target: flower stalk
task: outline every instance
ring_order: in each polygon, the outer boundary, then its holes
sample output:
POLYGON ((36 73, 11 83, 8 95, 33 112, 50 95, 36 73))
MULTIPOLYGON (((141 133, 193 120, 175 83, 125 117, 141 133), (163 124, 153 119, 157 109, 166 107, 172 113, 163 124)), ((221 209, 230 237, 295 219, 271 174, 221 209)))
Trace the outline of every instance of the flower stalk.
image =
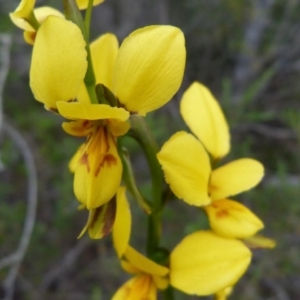
MULTIPOLYGON (((64 0, 64 7, 66 19, 70 20, 76 24, 80 29, 83 35, 84 39, 86 43, 87 59, 88 64, 86 73, 84 79, 84 83, 90 99, 90 103, 97 104, 98 102, 95 90, 96 82, 91 55, 89 43, 89 24, 86 23, 90 21, 90 17, 84 22, 80 11, 75 0, 64 0)), ((91 8, 89 4, 88 11, 93 9, 91 8)), ((91 12, 87 13, 91 15, 91 12)), ((93 1, 89 1, 89 3, 93 1)))
POLYGON ((29 16, 30 17, 26 18, 26 20, 37 32, 38 30, 40 26, 40 25, 33 11, 32 11, 29 16))
POLYGON ((84 20, 86 32, 87 40, 89 40, 90 28, 91 19, 93 4, 93 0, 89 0, 88 2, 88 6, 85 14, 85 20, 84 20))
POLYGON ((122 140, 118 138, 118 152, 122 161, 123 167, 123 174, 124 180, 129 191, 133 196, 144 212, 148 214, 151 214, 151 208, 149 204, 144 198, 141 194, 137 187, 133 172, 133 170, 130 161, 129 154, 126 148, 122 147, 122 140))
POLYGON ((147 252, 149 256, 153 256, 155 252, 159 245, 161 230, 162 201, 162 197, 163 175, 162 170, 160 166, 156 157, 158 150, 158 146, 144 119, 137 115, 131 115, 131 129, 130 134, 135 138, 142 148, 144 152, 148 162, 150 170, 152 183, 152 212, 148 219, 148 231, 147 252))

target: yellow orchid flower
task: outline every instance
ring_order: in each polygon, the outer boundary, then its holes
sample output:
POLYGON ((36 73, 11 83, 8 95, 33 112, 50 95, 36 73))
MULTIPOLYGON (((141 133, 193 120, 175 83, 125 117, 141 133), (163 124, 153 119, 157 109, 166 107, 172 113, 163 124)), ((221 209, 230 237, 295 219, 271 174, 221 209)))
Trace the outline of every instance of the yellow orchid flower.
POLYGON ((224 165, 212 171, 211 169, 209 157, 200 141, 190 134, 182 131, 173 135, 163 146, 158 155, 158 159, 164 171, 166 179, 175 195, 182 199, 190 205, 201 206, 210 204, 213 200, 220 200, 247 190, 253 187, 259 183, 263 175, 263 167, 258 161, 248 158, 236 160, 230 163, 224 165))
POLYGON ((172 250, 170 257, 170 284, 174 287, 188 294, 201 296, 214 294, 226 288, 234 285, 247 269, 251 259, 251 252, 241 241, 234 239, 228 239, 219 236, 210 231, 198 231, 187 236, 172 250))
MULTIPOLYGON (((118 100, 120 105, 128 111, 143 115, 162 106, 169 101, 178 90, 182 80, 185 64, 185 50, 183 33, 177 28, 170 26, 149 26, 135 31, 126 38, 119 49, 116 39, 112 34, 102 36, 91 45, 92 57, 97 83, 104 83, 112 92, 118 100), (108 71, 104 74, 105 80, 101 76, 103 67, 108 71), (107 60, 101 58, 102 54, 107 60), (108 67, 104 66, 107 61, 108 67)), ((47 108, 56 109, 56 101, 69 101, 78 97, 80 102, 87 102, 78 95, 79 88, 82 84, 86 69, 86 55, 84 42, 81 32, 72 28, 68 21, 49 16, 46 21, 42 24, 37 35, 33 51, 30 75, 30 85, 36 99, 44 103, 47 108)))
POLYGON ((208 90, 200 84, 195 83, 184 93, 181 105, 181 112, 187 124, 200 140, 192 135, 185 132, 179 132, 173 135, 163 146, 157 156, 165 174, 165 179, 176 196, 191 205, 204 206, 207 213, 213 230, 224 237, 243 238, 251 236, 263 227, 263 223, 248 209, 242 205, 226 198, 250 189, 258 184, 263 176, 264 170, 262 165, 257 160, 246 158, 236 160, 212 170, 207 149, 216 160, 222 157, 229 151, 229 133, 226 121, 219 106, 208 90), (200 119, 196 116, 200 110, 200 119))
POLYGON ((14 12, 9 14, 12 22, 18 27, 24 30, 24 40, 29 44, 33 45, 34 43, 37 31, 27 22, 30 18, 33 14, 40 25, 47 17, 51 15, 60 17, 64 19, 64 15, 59 11, 51 7, 46 7, 48 6, 41 7, 34 9, 35 1, 23 0, 18 7, 14 12))
MULTIPOLYGON (((143 116, 147 113, 156 109, 162 106, 169 101, 178 90, 182 80, 185 63, 185 55, 184 38, 182 32, 177 28, 170 26, 149 26, 137 30, 130 34, 123 42, 119 49, 116 37, 112 34, 106 34, 101 36, 91 44, 91 54, 97 83, 102 83, 111 90, 120 103, 120 105, 130 112, 139 114, 143 116), (150 51, 148 45, 152 45, 150 51), (103 68, 104 64, 108 66, 103 68)), ((82 84, 78 97, 80 102, 89 102, 88 95, 83 84, 82 84)))
POLYGON ((74 24, 59 17, 49 16, 39 29, 33 51, 33 59, 31 69, 31 85, 37 99, 48 104, 49 109, 57 109, 57 102, 60 110, 60 114, 68 119, 76 120, 70 123, 64 123, 63 127, 70 134, 77 136, 88 136, 87 140, 77 153, 77 160, 74 169, 74 191, 78 200, 86 206, 88 210, 94 209, 106 203, 114 196, 121 181, 122 169, 121 161, 117 152, 115 137, 119 134, 125 134, 130 127, 126 121, 130 114, 122 108, 113 108, 105 104, 73 103, 68 104, 64 101, 76 98, 80 85, 83 80, 87 66, 86 58, 85 43, 79 28, 74 24), (45 65, 45 59, 49 62, 45 65))
POLYGON ((117 150, 116 141, 116 136, 112 133, 123 135, 129 130, 129 124, 125 121, 129 118, 129 113, 123 109, 102 104, 74 103, 71 105, 65 102, 61 101, 57 103, 60 114, 68 119, 78 120, 63 123, 63 127, 66 132, 75 136, 87 136, 87 140, 78 150, 74 157, 71 161, 74 172, 74 191, 76 198, 90 210, 100 207, 112 199, 120 185, 123 167, 117 150), (116 130, 112 127, 118 123, 116 130))
POLYGON ((168 286, 169 282, 168 278, 166 277, 169 273, 169 269, 154 262, 143 255, 130 246, 128 246, 121 261, 121 265, 124 270, 129 273, 135 275, 133 277, 117 290, 117 292, 113 295, 112 300, 138 300, 142 299, 157 300, 157 289, 164 289, 168 286))

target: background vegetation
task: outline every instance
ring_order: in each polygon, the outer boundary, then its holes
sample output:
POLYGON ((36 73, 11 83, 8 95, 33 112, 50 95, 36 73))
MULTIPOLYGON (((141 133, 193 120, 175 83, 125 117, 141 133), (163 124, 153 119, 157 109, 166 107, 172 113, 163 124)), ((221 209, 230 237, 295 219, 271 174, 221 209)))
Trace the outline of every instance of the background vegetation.
MULTIPOLYGON (((179 113, 178 105, 181 94, 194 80, 201 81, 211 89, 223 108, 232 129, 232 149, 229 159, 249 156, 261 160, 266 167, 266 176, 258 188, 236 198, 246 204, 264 220, 266 228, 262 233, 278 241, 275 250, 255 250, 252 266, 236 287, 230 299, 257 300, 289 300, 300 299, 300 161, 299 157, 300 121, 300 17, 300 2, 291 0, 188 0, 107 0, 104 4, 94 8, 92 30, 93 37, 108 31, 116 33, 120 41, 136 28, 152 24, 170 24, 180 27, 185 33, 188 56, 184 81, 178 95, 160 111, 148 115, 147 120, 161 145, 174 132, 185 127, 179 113)), ((4 299, 9 267, 4 262, 17 248, 22 233, 27 206, 28 175, 20 149, 8 127, 20 134, 28 145, 36 163, 38 178, 38 203, 37 216, 30 244, 20 268, 15 284, 15 299, 25 300, 54 299, 83 300, 108 299, 128 276, 121 271, 112 249, 110 237, 94 242, 86 238, 76 239, 87 218, 86 212, 77 211, 77 203, 72 192, 72 176, 67 169, 68 161, 81 141, 66 135, 61 128, 61 118, 44 110, 41 104, 34 100, 28 85, 31 48, 23 42, 22 33, 12 25, 7 14, 18 6, 18 1, 0 0, 0 46, 2 50, 10 44, 5 37, 11 37, 9 71, 3 94, 3 115, 1 119, 2 131, 0 145, 1 164, 0 181, 0 275, 1 282, 0 297, 4 299)), ((206 220, 204 214, 178 201, 173 201, 167 206, 164 218, 163 243, 171 249, 184 234, 205 226, 206 220)), ((139 183, 145 193, 149 190, 149 181, 144 159, 136 145, 128 140, 128 145, 139 183)), ((136 205, 132 202, 135 226, 133 243, 141 249, 145 239, 143 235, 145 222, 136 205)), ((59 0, 37 1, 38 5, 62 7, 59 0)), ((178 299, 197 299, 185 297, 178 292, 178 299)), ((8 61, 6 57, 1 63, 0 68, 8 61)))

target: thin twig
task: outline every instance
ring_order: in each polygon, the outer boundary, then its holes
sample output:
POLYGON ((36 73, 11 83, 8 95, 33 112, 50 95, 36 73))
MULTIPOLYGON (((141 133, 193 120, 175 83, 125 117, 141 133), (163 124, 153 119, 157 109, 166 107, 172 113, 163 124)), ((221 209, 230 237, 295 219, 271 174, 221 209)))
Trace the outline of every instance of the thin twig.
POLYGON ((14 253, 0 260, 0 267, 6 267, 10 266, 7 276, 3 282, 4 294, 3 300, 9 300, 13 299, 15 281, 18 274, 19 268, 23 259, 29 243, 35 221, 37 201, 37 174, 34 159, 31 151, 26 141, 22 136, 17 129, 16 129, 5 120, 3 116, 3 91, 9 69, 10 61, 10 56, 11 36, 7 34, 0 34, 0 57, 1 61, 0 78, 0 134, 2 132, 10 138, 23 157, 28 176, 27 205, 27 210, 22 235, 20 239, 18 248, 14 253))
MULTIPOLYGON (((3 123, 3 93, 5 84, 9 69, 10 63, 10 50, 12 37, 8 34, 0 34, 0 64, 1 62, 0 69, 0 135, 1 135, 3 123)), ((4 169, 4 166, 2 162, 0 156, 0 171, 4 169)))
POLYGON ((37 202, 37 173, 35 164, 33 156, 31 151, 26 141, 18 131, 11 125, 5 120, 3 130, 5 134, 9 136, 22 155, 24 160, 26 169, 28 176, 27 205, 27 210, 24 224, 23 231, 19 244, 18 248, 15 253, 16 259, 11 266, 7 276, 4 282, 5 296, 2 300, 10 300, 13 298, 14 290, 14 285, 21 263, 23 259, 28 246, 34 225, 35 221, 36 210, 37 202))
POLYGON ((267 287, 273 292, 274 292, 276 298, 273 299, 282 300, 289 300, 291 299, 283 286, 277 281, 271 278, 263 278, 263 284, 267 287))
POLYGON ((90 239, 86 237, 82 237, 79 241, 74 248, 73 248, 68 252, 64 255, 63 259, 51 270, 45 275, 41 284, 39 288, 39 292, 41 296, 51 285, 54 281, 59 280, 69 271, 71 270, 74 264, 85 249, 93 243, 93 240, 90 239))
POLYGON ((17 257, 16 253, 14 253, 10 255, 5 257, 0 260, 0 269, 2 269, 9 266, 14 263, 18 260, 18 255, 17 257))

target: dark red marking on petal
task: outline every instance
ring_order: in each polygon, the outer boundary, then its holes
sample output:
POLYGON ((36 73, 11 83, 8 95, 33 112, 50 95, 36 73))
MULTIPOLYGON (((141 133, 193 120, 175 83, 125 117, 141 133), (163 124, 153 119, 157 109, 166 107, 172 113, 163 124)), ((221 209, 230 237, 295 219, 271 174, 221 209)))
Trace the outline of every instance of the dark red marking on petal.
POLYGON ((89 161, 88 156, 89 156, 87 152, 84 152, 79 161, 79 164, 84 165, 86 165, 87 169, 88 174, 90 171, 89 161))
POLYGON ((229 214, 228 210, 224 209, 219 209, 221 210, 217 210, 216 213, 216 217, 221 219, 222 218, 227 217, 229 214))
POLYGON ((98 218, 102 211, 105 207, 104 205, 101 206, 96 208, 94 213, 93 216, 93 217, 89 225, 90 228, 93 228, 98 218))
POLYGON ((36 38, 37 32, 36 31, 34 32, 28 32, 28 36, 30 37, 31 41, 33 41, 34 44, 36 38))
POLYGON ((214 201, 211 205, 215 210, 215 214, 217 218, 221 218, 226 217, 229 215, 228 209, 223 207, 222 209, 218 204, 216 200, 215 204, 214 201))
POLYGON ((100 172, 102 167, 106 164, 108 168, 112 167, 112 166, 117 164, 117 160, 116 157, 115 157, 111 154, 106 154, 101 162, 95 172, 95 176, 97 177, 98 176, 100 172))
POLYGON ((104 225, 102 229, 102 232, 104 236, 108 235, 111 231, 115 221, 116 213, 116 209, 117 205, 116 200, 116 196, 115 196, 107 203, 108 205, 107 209, 105 212, 104 220, 104 225))
POLYGON ((85 120, 83 123, 84 128, 85 127, 89 124, 89 120, 85 120))

